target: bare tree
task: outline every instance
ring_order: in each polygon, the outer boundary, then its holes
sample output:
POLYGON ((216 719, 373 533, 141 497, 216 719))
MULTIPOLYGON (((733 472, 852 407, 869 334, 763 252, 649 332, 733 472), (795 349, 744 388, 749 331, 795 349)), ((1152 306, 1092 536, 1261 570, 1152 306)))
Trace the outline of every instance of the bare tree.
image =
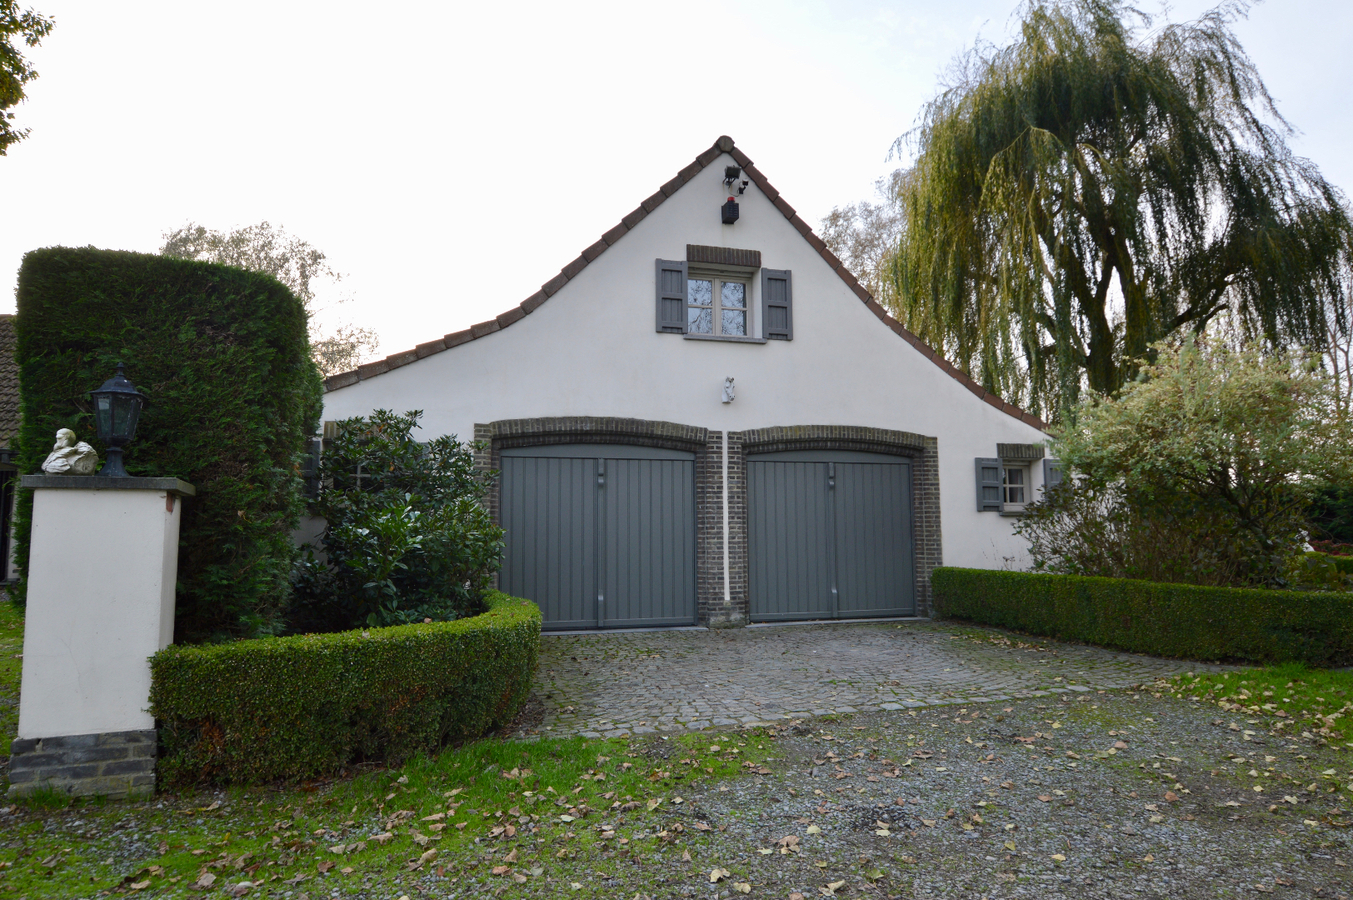
POLYGON ((320 333, 315 317, 323 309, 315 307, 316 296, 311 283, 317 280, 340 281, 342 277, 327 264, 325 254, 305 241, 265 222, 226 232, 214 231, 193 223, 162 235, 166 243, 159 249, 160 255, 220 263, 270 275, 289 288, 301 301, 310 317, 312 357, 325 376, 354 369, 377 350, 380 340, 373 330, 346 323, 340 324, 328 333, 320 333))
POLYGON ((831 250, 881 303, 891 296, 894 280, 888 273, 899 242, 902 224, 900 207, 897 198, 907 177, 907 171, 899 169, 875 181, 875 190, 879 202, 862 201, 835 208, 820 222, 821 237, 831 250))

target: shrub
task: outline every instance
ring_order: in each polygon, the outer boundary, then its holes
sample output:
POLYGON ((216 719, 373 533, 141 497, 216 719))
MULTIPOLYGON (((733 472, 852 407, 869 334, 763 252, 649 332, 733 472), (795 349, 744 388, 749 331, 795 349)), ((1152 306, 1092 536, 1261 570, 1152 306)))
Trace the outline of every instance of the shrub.
MULTIPOLYGON (((1124 386, 1118 397, 1091 397, 1075 411, 1074 424, 1056 434, 1057 453, 1066 467, 1100 485, 1122 484, 1124 500, 1145 517, 1166 513, 1198 534, 1212 534, 1216 540, 1196 542, 1247 583, 1281 586, 1288 561, 1305 540, 1307 507, 1320 485, 1353 482, 1353 435, 1348 417, 1340 411, 1333 380, 1310 358, 1228 349, 1223 343, 1190 338, 1179 346, 1155 345, 1156 361, 1143 366, 1139 379, 1124 386), (1193 509, 1203 524, 1195 530, 1187 518, 1193 509)), ((1203 559, 1200 568, 1216 569, 1210 560, 1203 559)))
POLYGON ((472 448, 444 435, 422 444, 412 438, 421 411, 399 415, 380 409, 368 417, 337 422, 337 433, 324 452, 319 472, 320 492, 311 510, 328 522, 321 537, 322 559, 311 555, 300 571, 293 631, 326 630, 408 623, 426 619, 449 620, 480 612, 482 596, 500 562, 503 535, 481 503, 487 488, 486 480, 475 468, 472 448))
POLYGON ((936 611, 942 616, 1057 638, 1166 657, 1268 663, 1296 661, 1323 668, 1353 664, 1353 593, 1282 591, 1257 588, 1224 588, 1118 579, 943 567, 935 570, 932 577, 936 611))
MULTIPOLYGON (((87 392, 103 383, 121 360, 130 378, 152 399, 124 459, 131 475, 177 476, 195 484, 198 496, 185 503, 180 535, 176 632, 178 642, 267 633, 278 629, 291 592, 290 580, 296 556, 290 536, 303 510, 303 484, 297 472, 306 437, 316 429, 323 395, 319 373, 309 358, 306 313, 291 292, 272 278, 224 266, 135 253, 58 247, 28 252, 18 276, 16 329, 22 415, 17 462, 22 472, 38 472, 58 429, 65 426, 103 452, 94 434, 87 392)), ((21 572, 27 569, 33 492, 20 491, 16 525, 16 555, 21 572)))
POLYGON ((1033 570, 1042 572, 1221 586, 1245 585, 1253 575, 1252 561, 1261 551, 1251 534, 1231 528, 1227 515, 1186 495, 1135 496, 1131 501, 1122 482, 1104 483, 1092 478, 1080 478, 1050 488, 1041 500, 1028 506, 1013 530, 1028 541, 1033 570))
POLYGON ((398 762, 416 753, 431 753, 455 738, 475 737, 511 721, 529 693, 538 655, 541 615, 535 604, 494 592, 487 597, 487 613, 460 621, 244 641, 195 647, 171 646, 153 656, 150 710, 160 722, 161 756, 157 767, 163 785, 182 785, 199 782, 252 783, 328 775, 348 764, 361 761, 398 762))

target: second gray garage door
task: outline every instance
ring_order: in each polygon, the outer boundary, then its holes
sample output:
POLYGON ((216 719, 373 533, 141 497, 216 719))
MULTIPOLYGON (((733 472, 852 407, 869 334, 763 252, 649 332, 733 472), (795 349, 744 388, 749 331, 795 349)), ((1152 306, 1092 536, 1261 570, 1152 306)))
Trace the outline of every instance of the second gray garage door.
POLYGON ((534 600, 541 608, 547 629, 625 627, 694 624, 696 616, 696 538, 694 453, 631 446, 583 444, 508 449, 501 453, 500 520, 507 534, 499 587, 506 593, 534 600))
POLYGON ((915 615, 910 459, 885 455, 844 451, 794 451, 748 456, 747 467, 749 606, 753 621, 795 620, 915 615))

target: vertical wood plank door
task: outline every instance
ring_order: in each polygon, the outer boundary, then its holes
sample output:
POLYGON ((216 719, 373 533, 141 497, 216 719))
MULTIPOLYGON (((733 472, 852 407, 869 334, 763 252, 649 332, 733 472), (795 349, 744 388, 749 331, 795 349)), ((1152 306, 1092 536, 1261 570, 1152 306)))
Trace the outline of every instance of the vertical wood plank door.
POLYGON ((915 615, 910 459, 849 451, 793 451, 749 456, 747 477, 749 604, 752 621, 783 621, 915 615))
POLYGON ((507 593, 531 599, 541 607, 547 630, 693 625, 696 618, 696 532, 694 454, 624 445, 557 445, 506 450, 501 455, 500 520, 506 534, 500 588, 507 593))

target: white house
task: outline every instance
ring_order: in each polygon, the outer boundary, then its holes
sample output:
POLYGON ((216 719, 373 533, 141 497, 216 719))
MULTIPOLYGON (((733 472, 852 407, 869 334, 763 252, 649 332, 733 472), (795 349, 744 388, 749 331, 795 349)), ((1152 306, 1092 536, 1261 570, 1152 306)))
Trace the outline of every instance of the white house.
POLYGON ((502 471, 489 503, 507 533, 501 589, 539 602, 549 627, 564 628, 927 615, 932 569, 940 564, 994 568, 1023 555, 1007 517, 1057 473, 1043 455, 1043 422, 984 391, 886 314, 731 139, 725 135, 525 301, 497 318, 327 380, 325 419, 368 415, 373 409, 424 410, 424 431, 486 442, 481 464, 502 471))

